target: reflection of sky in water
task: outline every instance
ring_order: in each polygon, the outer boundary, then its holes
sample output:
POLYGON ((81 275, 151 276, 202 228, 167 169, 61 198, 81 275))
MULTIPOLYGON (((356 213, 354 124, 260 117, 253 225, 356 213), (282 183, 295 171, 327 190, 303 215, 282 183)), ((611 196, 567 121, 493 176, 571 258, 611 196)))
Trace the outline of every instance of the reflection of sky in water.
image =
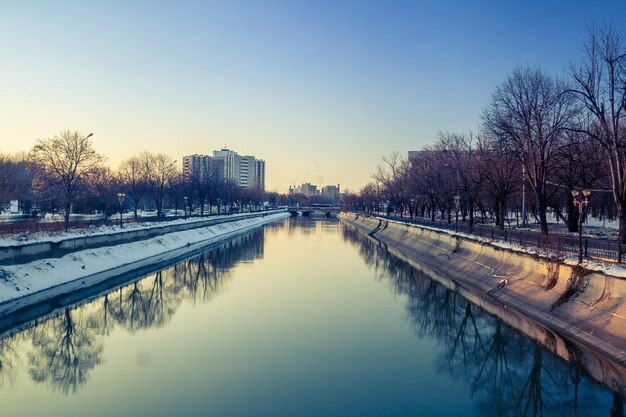
POLYGON ((415 270, 385 253, 379 246, 330 220, 315 221, 299 218, 273 224, 219 248, 146 277, 73 310, 67 310, 0 341, 0 397, 5 415, 122 416, 216 415, 220 416, 395 415, 513 416, 518 415, 572 416, 575 405, 579 415, 612 416, 613 396, 568 365, 440 286, 418 275, 415 270))

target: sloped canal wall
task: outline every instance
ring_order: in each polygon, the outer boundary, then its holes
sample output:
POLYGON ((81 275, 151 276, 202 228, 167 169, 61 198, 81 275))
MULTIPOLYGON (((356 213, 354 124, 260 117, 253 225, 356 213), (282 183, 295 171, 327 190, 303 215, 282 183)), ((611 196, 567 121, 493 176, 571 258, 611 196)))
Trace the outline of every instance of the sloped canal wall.
POLYGON ((619 390, 625 390, 620 386, 626 379, 626 308, 624 301, 626 293, 626 280, 562 263, 556 260, 498 247, 471 238, 383 219, 342 213, 340 218, 385 245, 393 253, 442 284, 454 289, 477 305, 550 348, 554 352, 568 360, 583 360, 587 369, 597 379, 619 390), (571 358, 577 351, 569 341, 591 348, 579 358, 571 358), (537 321, 541 326, 533 325, 532 320, 537 321))

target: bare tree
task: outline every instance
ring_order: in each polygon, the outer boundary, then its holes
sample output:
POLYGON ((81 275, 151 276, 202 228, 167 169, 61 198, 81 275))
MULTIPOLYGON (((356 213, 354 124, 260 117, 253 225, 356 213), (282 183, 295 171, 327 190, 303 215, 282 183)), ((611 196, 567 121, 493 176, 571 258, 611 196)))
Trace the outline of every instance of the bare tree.
POLYGON ((548 230, 546 213, 549 199, 554 190, 550 190, 546 185, 556 166, 556 157, 562 148, 564 132, 569 127, 574 115, 574 108, 570 94, 565 94, 566 88, 562 82, 553 79, 538 69, 518 68, 502 83, 497 86, 488 105, 482 115, 484 129, 496 137, 505 140, 517 154, 525 170, 531 188, 536 198, 542 233, 547 234, 548 230))
POLYGON ((23 153, 18 153, 13 155, 8 154, 0 155, 0 206, 12 200, 19 200, 21 210, 28 210, 30 207, 30 200, 32 197, 32 190, 31 185, 33 178, 27 159, 27 155, 23 153))
POLYGON ((602 29, 591 28, 585 46, 585 56, 582 64, 577 67, 573 66, 571 70, 574 86, 572 90, 584 107, 586 119, 575 129, 586 134, 603 147, 606 152, 611 181, 611 189, 616 207, 619 221, 619 238, 621 243, 626 243, 626 81, 626 47, 622 35, 609 26, 602 29))
POLYGON ((117 196, 115 194, 118 187, 117 178, 109 167, 98 167, 89 177, 88 187, 90 192, 88 201, 85 202, 84 209, 97 210, 104 212, 108 216, 118 211, 119 208, 117 196))
POLYGON ((38 168, 44 181, 50 182, 49 186, 57 186, 61 188, 64 196, 65 218, 65 224, 67 228, 72 207, 78 193, 88 177, 104 162, 105 158, 94 150, 89 139, 92 134, 86 136, 76 131, 65 130, 52 138, 44 139, 39 139, 29 154, 31 160, 38 168))
POLYGON ((378 165, 377 170, 374 176, 375 181, 379 184, 384 196, 389 200, 389 208, 394 207, 397 213, 402 216, 405 208, 409 202, 408 191, 408 162, 402 158, 398 152, 394 152, 387 156, 383 157, 384 165, 378 165))
POLYGON ((509 198, 515 191, 520 182, 520 178, 522 171, 517 158, 510 149, 505 146, 503 142, 483 134, 478 141, 477 150, 480 155, 480 163, 479 167, 482 172, 482 178, 484 179, 486 192, 491 196, 494 202, 494 211, 496 215, 496 224, 500 229, 504 229, 504 220, 506 216, 507 203, 509 198))
POLYGON ((177 176, 177 169, 171 157, 165 154, 155 154, 145 151, 140 157, 145 167, 147 183, 147 190, 155 203, 157 211, 157 217, 161 217, 165 198, 170 184, 177 176))
POLYGON ((146 163, 138 156, 133 156, 123 161, 120 165, 118 171, 118 175, 122 186, 125 191, 126 195, 132 199, 133 203, 134 218, 137 219, 139 205, 143 196, 145 195, 147 186, 147 174, 146 163))
POLYGON ((483 172, 479 169, 478 154, 476 149, 477 139, 473 134, 441 132, 437 137, 436 149, 440 151, 439 154, 444 160, 444 166, 451 168, 453 177, 450 181, 454 184, 454 192, 467 203, 467 210, 469 213, 469 225, 474 226, 474 210, 483 182, 483 172))

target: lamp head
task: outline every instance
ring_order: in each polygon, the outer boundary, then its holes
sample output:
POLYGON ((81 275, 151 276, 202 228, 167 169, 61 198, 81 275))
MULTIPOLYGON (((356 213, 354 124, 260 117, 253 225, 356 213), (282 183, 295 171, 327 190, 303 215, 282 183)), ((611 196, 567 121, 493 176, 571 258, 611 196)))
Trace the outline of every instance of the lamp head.
POLYGON ((581 193, 577 190, 572 190, 571 193, 574 198, 575 198, 581 193))

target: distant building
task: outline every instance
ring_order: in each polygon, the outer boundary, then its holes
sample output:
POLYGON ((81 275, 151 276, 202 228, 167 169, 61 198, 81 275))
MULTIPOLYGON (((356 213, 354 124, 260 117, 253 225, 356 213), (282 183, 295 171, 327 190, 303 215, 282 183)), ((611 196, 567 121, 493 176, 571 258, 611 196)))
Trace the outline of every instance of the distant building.
POLYGON ((334 204, 339 204, 340 200, 340 185, 330 185, 322 187, 321 192, 316 185, 309 183, 303 183, 303 184, 292 187, 291 186, 289 190, 290 194, 301 195, 307 197, 321 197, 327 199, 334 204))
POLYGON ((310 183, 305 183, 301 185, 299 185, 294 187, 293 192, 295 194, 302 195, 306 197, 312 197, 318 195, 319 195, 319 190, 318 192, 317 186, 310 183))
POLYGON ((408 159, 410 160, 417 159, 421 151, 408 151, 408 159))
POLYGON ((330 185, 322 187, 321 196, 329 200, 333 204, 338 205, 340 202, 340 186, 339 184, 337 185, 330 185))

